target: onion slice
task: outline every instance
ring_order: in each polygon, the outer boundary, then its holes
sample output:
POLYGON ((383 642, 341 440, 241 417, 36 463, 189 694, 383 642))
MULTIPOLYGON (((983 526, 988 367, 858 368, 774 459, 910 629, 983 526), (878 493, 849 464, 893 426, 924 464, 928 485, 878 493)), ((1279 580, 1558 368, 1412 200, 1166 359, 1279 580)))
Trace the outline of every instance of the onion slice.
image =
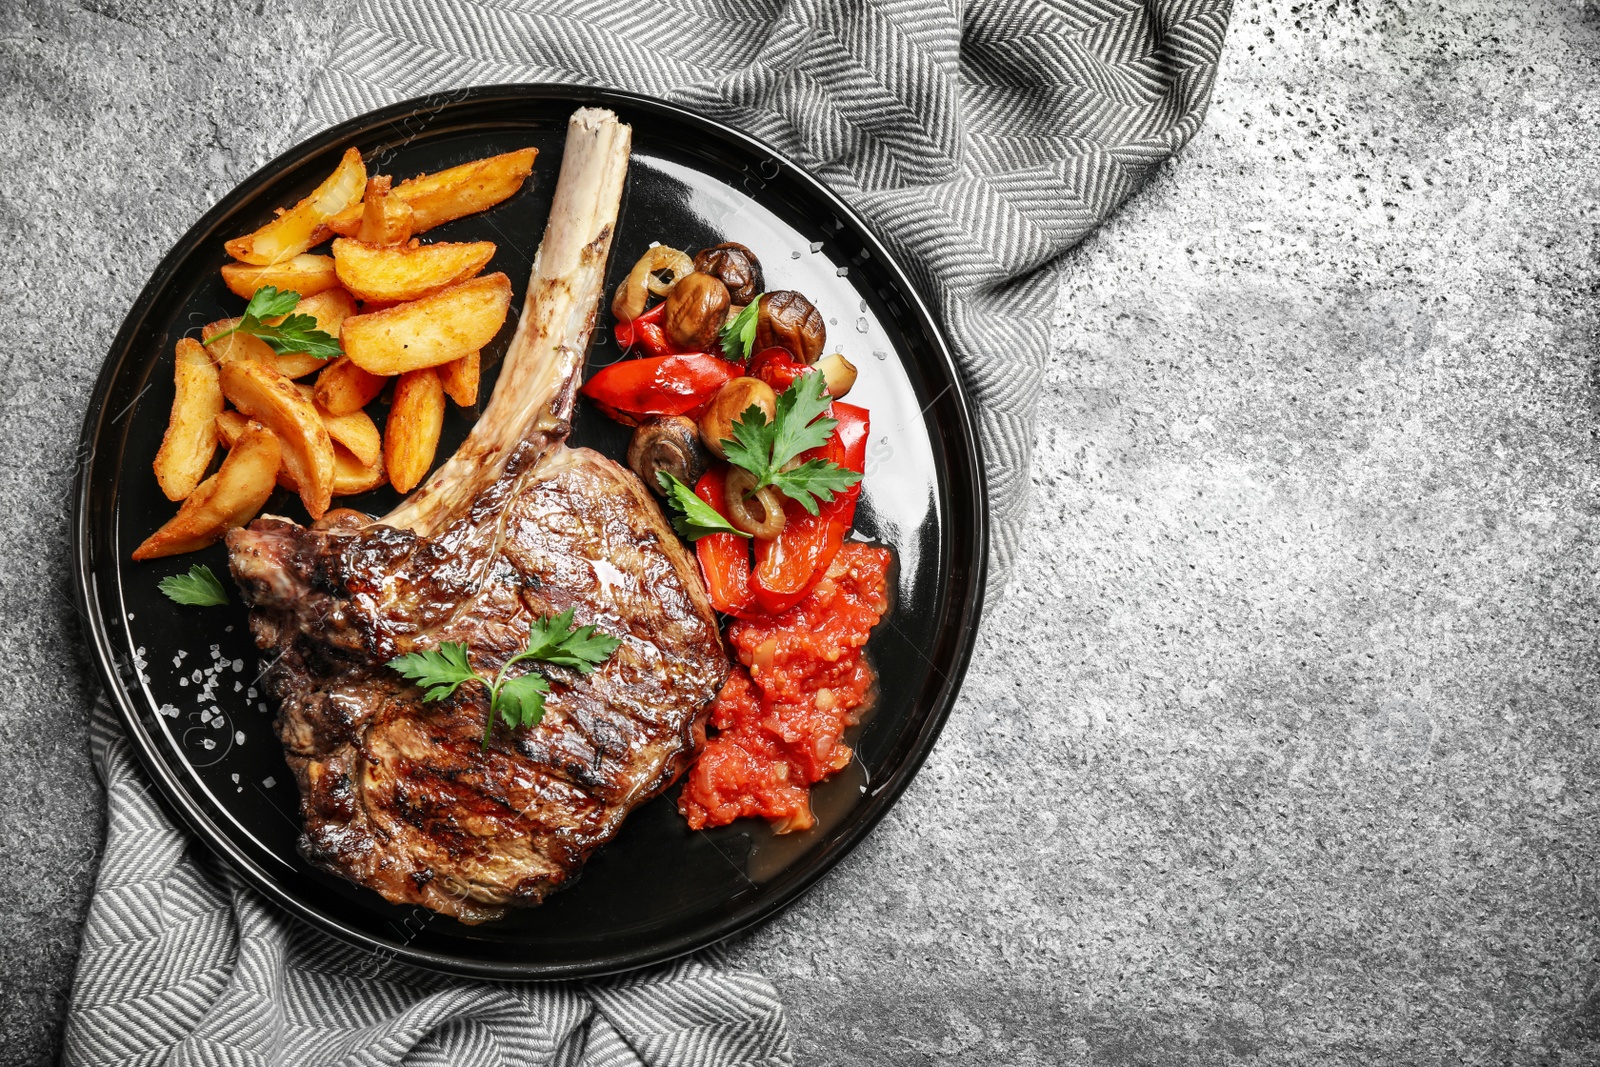
POLYGON ((634 265, 629 274, 619 286, 612 302, 612 312, 619 321, 631 321, 644 312, 648 298, 665 296, 681 277, 693 270, 693 260, 682 251, 668 246, 658 245, 647 250, 634 265))

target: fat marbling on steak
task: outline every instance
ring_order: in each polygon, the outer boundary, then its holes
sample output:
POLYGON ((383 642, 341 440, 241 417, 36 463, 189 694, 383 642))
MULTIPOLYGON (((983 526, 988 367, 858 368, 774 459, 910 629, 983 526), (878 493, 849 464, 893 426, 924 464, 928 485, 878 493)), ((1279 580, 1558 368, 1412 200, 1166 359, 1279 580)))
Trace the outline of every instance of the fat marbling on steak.
POLYGON ((251 630, 271 660, 265 682, 279 703, 278 730, 301 791, 305 857, 399 903, 415 903, 472 923, 500 917, 511 907, 533 905, 571 879, 594 849, 612 837, 631 810, 672 784, 703 744, 706 711, 730 669, 694 557, 675 537, 648 490, 633 473, 593 451, 566 447, 577 381, 593 325, 626 168, 630 131, 609 112, 586 108, 572 116, 552 213, 534 265, 526 305, 490 404, 462 448, 398 508, 379 521, 343 509, 310 528, 269 516, 229 535, 230 567, 252 609, 251 630), (482 685, 464 685, 443 702, 430 702, 385 664, 396 655, 464 641, 475 669, 490 676, 526 642, 530 621, 567 610, 622 642, 592 675, 542 665, 551 687, 543 720, 531 729, 496 729, 486 751, 481 746, 489 703, 482 685))

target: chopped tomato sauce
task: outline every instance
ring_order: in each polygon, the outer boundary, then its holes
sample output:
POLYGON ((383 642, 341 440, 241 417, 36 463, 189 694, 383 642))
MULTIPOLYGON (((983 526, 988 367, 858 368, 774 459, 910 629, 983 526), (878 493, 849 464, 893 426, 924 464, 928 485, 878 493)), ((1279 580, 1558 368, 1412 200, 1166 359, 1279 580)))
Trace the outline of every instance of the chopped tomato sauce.
POLYGON ((848 542, 840 549, 826 574, 799 604, 780 614, 734 621, 726 634, 740 662, 714 703, 709 724, 717 730, 691 770, 678 807, 693 829, 722 825, 747 815, 771 819, 780 833, 807 829, 816 823, 810 807, 810 786, 848 765, 853 751, 840 740, 846 728, 856 723, 876 679, 861 650, 888 605, 887 576, 892 554, 883 547, 848 542))

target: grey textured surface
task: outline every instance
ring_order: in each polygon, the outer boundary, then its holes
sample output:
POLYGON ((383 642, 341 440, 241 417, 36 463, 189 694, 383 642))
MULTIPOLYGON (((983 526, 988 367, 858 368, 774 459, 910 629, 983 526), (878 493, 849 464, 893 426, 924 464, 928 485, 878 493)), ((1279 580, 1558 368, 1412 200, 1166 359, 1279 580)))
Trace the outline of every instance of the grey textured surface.
MULTIPOLYGON (((1011 596, 990 618, 962 704, 928 766, 889 821, 800 906, 735 947, 739 961, 766 970, 788 999, 803 1062, 835 1064, 1276 1063, 1588 1063, 1600 1059, 1596 653, 1596 229, 1600 16, 1591 5, 1452 1, 1441 5, 1241 3, 1206 130, 1122 215, 1070 258, 1036 463, 1034 520, 1011 596)), ((0 620, 0 1062, 52 1058, 102 826, 79 718, 88 685, 69 596, 65 518, 78 420, 101 354, 142 280, 172 241, 224 191, 284 145, 338 8, 309 3, 92 0, 74 8, 54 1, 17 5, 0 37, 0 309, 11 326, 0 405, 0 620)))

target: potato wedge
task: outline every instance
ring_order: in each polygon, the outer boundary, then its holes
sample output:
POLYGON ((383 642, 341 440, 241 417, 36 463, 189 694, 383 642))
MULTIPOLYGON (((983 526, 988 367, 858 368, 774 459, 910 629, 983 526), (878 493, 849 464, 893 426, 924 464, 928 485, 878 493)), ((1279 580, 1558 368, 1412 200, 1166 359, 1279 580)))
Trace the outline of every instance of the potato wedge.
POLYGON ((333 474, 333 449, 332 440, 314 404, 299 392, 290 380, 255 361, 236 360, 221 365, 220 376, 223 393, 241 412, 263 423, 278 436, 282 449, 284 464, 298 486, 302 502, 313 519, 320 518, 329 507, 333 474))
POLYGON ((217 442, 216 415, 223 409, 223 398, 217 370, 205 348, 196 340, 186 337, 179 340, 176 347, 175 383, 176 389, 169 422, 153 465, 158 484, 169 500, 183 500, 195 491, 214 455, 217 442))
MULTIPOLYGON (((314 317, 318 329, 334 337, 340 336, 343 321, 358 311, 355 299, 346 291, 340 288, 334 288, 301 300, 294 310, 293 314, 305 314, 314 317)), ((329 365, 329 360, 301 353, 293 353, 278 357, 281 362, 294 361, 292 365, 297 372, 286 376, 297 377, 329 365)))
POLYGON ((260 338, 249 334, 234 333, 213 342, 212 337, 236 326, 240 320, 235 318, 211 323, 202 328, 202 339, 208 352, 218 366, 230 361, 242 359, 260 363, 289 378, 300 377, 328 364, 328 361, 302 353, 277 353, 260 338))
POLYGON ((332 244, 336 273, 345 288, 364 301, 405 301, 414 300, 477 275, 489 262, 496 250, 494 242, 443 243, 406 247, 381 248, 362 242, 337 237, 332 244))
POLYGON ((200 484, 181 506, 177 514, 136 548, 131 558, 140 561, 198 550, 218 541, 231 529, 248 523, 263 507, 273 491, 281 453, 279 441, 271 431, 258 423, 251 423, 241 434, 217 473, 200 484))
MULTIPOLYGON (((336 497, 365 492, 385 483, 387 479, 382 460, 380 438, 380 451, 367 463, 336 440, 334 446, 334 473, 332 494, 336 497)), ((238 411, 227 410, 217 416, 216 423, 219 437, 231 449, 251 421, 238 411)), ((280 461, 277 473, 277 484, 292 492, 298 492, 298 486, 293 477, 280 461)))
MULTIPOLYGON (((392 188, 391 195, 404 200, 413 210, 413 234, 422 233, 447 221, 485 210, 516 194, 531 171, 538 151, 534 147, 474 161, 431 174, 411 178, 392 188)), ((328 222, 329 229, 342 236, 353 237, 358 235, 363 213, 361 205, 346 208, 328 222)))
POLYGON ((481 356, 478 351, 448 363, 440 365, 437 369, 444 391, 459 407, 471 407, 477 403, 481 369, 481 356))
POLYGON ((388 378, 368 373, 344 356, 333 361, 319 374, 314 389, 316 403, 324 411, 335 416, 349 414, 361 410, 379 394, 388 382, 388 378))
MULTIPOLYGON (((342 445, 355 455, 363 466, 369 466, 378 462, 382 454, 382 437, 375 423, 363 409, 342 415, 334 415, 318 406, 318 413, 336 445, 342 445)), ((314 390, 309 384, 299 383, 297 387, 303 395, 315 403, 314 390)))
POLYGON ((377 176, 368 179, 362 204, 363 212, 357 235, 361 242, 375 246, 403 245, 411 238, 413 227, 413 210, 404 199, 390 195, 391 181, 390 176, 377 176))
POLYGON ((386 375, 437 366, 477 351, 492 341, 506 320, 512 293, 509 280, 502 272, 467 280, 435 294, 379 312, 353 316, 344 321, 340 338, 345 353, 355 364, 372 373, 386 375))
POLYGON ((233 449, 251 421, 238 410, 228 409, 218 413, 214 421, 219 438, 225 448, 233 449))
MULTIPOLYGON (((215 421, 219 436, 223 444, 230 449, 234 448, 252 421, 238 411, 230 409, 219 414, 215 421)), ((280 455, 280 461, 276 475, 276 485, 291 492, 298 493, 298 486, 282 464, 280 455)))
POLYGON ((335 470, 333 493, 335 497, 352 495, 367 492, 387 482, 386 470, 381 459, 370 464, 363 464, 359 458, 343 447, 335 444, 335 470))
POLYGON ((339 284, 331 256, 300 254, 276 264, 260 266, 234 262, 225 265, 220 269, 224 282, 233 293, 248 301, 259 288, 270 285, 282 291, 293 291, 305 298, 335 287, 339 284))
POLYGON ((335 170, 306 198, 253 233, 226 242, 225 248, 236 260, 255 265, 274 265, 304 253, 317 241, 324 225, 347 208, 359 204, 366 180, 366 170, 358 149, 351 147, 345 153, 335 170))
POLYGON ((201 339, 209 354, 218 365, 240 359, 260 362, 271 366, 275 365, 277 354, 259 338, 249 334, 232 333, 213 341, 217 335, 234 328, 239 324, 241 318, 230 318, 210 323, 202 328, 201 339))
MULTIPOLYGON (((212 344, 209 338, 236 325, 240 320, 236 318, 209 324, 201 330, 208 349, 219 364, 232 359, 247 358, 271 367, 288 378, 298 378, 329 365, 328 360, 302 352, 277 353, 260 338, 246 334, 232 334, 212 344)), ((292 313, 309 315, 316 320, 317 329, 338 337, 344 319, 356 312, 354 297, 342 289, 334 288, 301 300, 292 313)), ((281 317, 265 320, 275 326, 282 321, 281 317)))
POLYGON ((403 373, 398 379, 385 430, 384 459, 390 483, 401 493, 407 493, 426 476, 431 466, 442 428, 444 413, 444 394, 437 373, 430 367, 403 373))

